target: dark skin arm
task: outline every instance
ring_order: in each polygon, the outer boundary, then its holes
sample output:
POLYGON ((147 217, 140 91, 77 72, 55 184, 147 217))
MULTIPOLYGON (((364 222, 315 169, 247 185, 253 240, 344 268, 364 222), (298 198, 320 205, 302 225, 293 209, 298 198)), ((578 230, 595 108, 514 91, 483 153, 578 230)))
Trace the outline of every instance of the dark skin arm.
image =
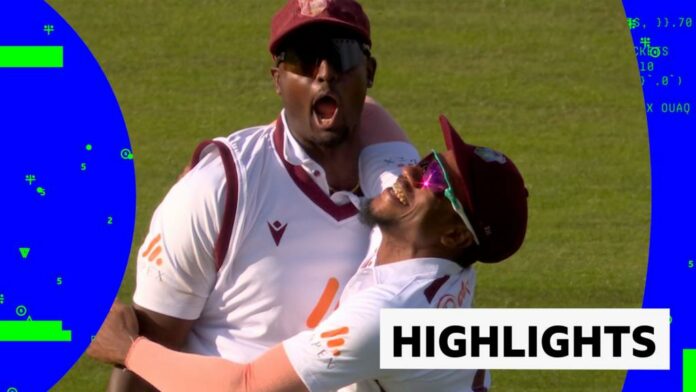
MULTIPOLYGON (((135 313, 139 326, 139 330, 138 334, 174 350, 181 351, 182 348, 195 320, 187 320, 171 317, 134 305, 135 313)), ((108 392, 144 392, 157 391, 154 388, 134 374, 127 370, 119 368, 114 368, 107 389, 108 392)))

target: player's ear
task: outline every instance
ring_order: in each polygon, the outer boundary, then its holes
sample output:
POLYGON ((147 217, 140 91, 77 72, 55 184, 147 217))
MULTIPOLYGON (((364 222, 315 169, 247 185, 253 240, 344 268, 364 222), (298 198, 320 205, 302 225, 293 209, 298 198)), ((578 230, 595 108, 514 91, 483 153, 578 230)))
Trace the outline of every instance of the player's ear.
POLYGON ((472 234, 463 224, 459 224, 449 228, 445 230, 440 239, 441 244, 447 248, 454 251, 457 250, 461 250, 470 246, 474 243, 474 239, 472 234))
POLYGON ((273 66, 270 70, 271 75, 273 80, 274 86, 275 91, 277 95, 281 95, 281 89, 279 80, 280 76, 280 72, 278 68, 273 66))
POLYGON ((377 62, 375 58, 373 57, 369 57, 367 61, 367 87, 369 88, 373 86, 374 82, 374 80, 377 68, 377 62))

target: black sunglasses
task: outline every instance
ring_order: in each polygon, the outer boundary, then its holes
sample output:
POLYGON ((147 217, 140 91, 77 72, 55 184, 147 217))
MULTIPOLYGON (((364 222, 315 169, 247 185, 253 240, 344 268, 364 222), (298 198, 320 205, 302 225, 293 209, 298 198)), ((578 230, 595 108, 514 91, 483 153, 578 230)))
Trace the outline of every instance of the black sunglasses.
POLYGON ((308 77, 315 77, 322 60, 326 60, 336 71, 343 73, 347 72, 364 62, 366 58, 372 56, 368 46, 353 39, 332 39, 327 41, 319 42, 314 41, 310 44, 306 44, 292 45, 281 51, 275 56, 276 66, 285 63, 288 71, 308 77))

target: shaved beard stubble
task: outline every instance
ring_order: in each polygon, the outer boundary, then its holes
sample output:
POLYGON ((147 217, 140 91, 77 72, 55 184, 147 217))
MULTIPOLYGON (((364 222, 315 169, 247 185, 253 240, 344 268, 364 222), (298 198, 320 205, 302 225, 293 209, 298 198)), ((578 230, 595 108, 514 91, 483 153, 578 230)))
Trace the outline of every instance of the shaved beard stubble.
POLYGON ((360 214, 359 218, 361 222, 371 228, 377 226, 381 229, 391 226, 395 223, 393 220, 387 218, 381 217, 376 214, 372 208, 372 203, 373 199, 367 199, 362 202, 360 210, 360 214))

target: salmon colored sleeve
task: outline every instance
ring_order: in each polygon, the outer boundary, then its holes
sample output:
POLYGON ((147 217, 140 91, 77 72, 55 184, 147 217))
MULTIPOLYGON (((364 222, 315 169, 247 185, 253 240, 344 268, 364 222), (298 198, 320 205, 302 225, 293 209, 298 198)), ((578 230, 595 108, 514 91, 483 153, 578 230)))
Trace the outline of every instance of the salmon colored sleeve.
POLYGON ((192 391, 223 392, 306 392, 307 388, 297 374, 290 363, 282 345, 277 345, 250 364, 239 364, 219 358, 178 352, 167 348, 140 336, 132 345, 125 360, 125 366, 163 392, 185 392, 192 391))

